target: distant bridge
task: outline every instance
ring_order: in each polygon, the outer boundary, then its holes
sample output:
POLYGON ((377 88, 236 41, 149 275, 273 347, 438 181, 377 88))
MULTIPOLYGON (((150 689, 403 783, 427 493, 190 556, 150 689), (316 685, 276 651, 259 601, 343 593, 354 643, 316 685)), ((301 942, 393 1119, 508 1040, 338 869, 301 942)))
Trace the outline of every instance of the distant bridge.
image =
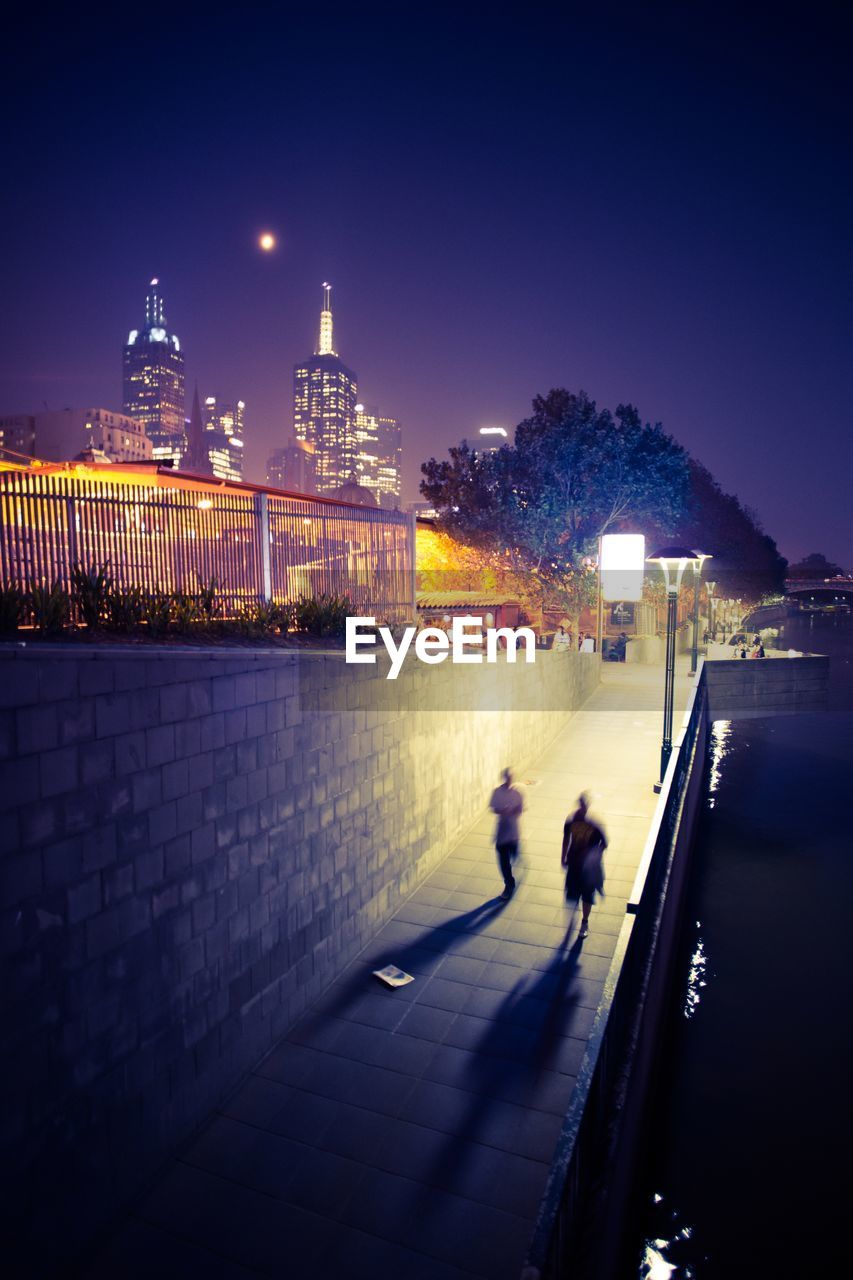
POLYGON ((786 579, 786 595, 793 600, 805 602, 812 600, 821 605, 826 605, 834 603, 853 605, 853 577, 828 579, 786 579))

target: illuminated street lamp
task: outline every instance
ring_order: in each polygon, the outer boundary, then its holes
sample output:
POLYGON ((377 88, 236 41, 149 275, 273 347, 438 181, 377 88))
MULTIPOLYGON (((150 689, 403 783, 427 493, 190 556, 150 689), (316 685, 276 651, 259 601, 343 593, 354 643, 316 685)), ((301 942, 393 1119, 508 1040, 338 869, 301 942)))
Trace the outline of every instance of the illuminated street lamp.
POLYGON ((667 598, 666 651, 662 744, 661 754, 660 777, 654 788, 658 793, 661 789, 672 748, 672 728, 674 693, 675 653, 675 635, 677 616, 677 597, 683 574, 688 564, 695 565, 698 555, 694 551, 678 546, 667 546, 647 558, 647 563, 659 565, 663 571, 667 598))
POLYGON ((691 664, 690 675, 695 676, 698 663, 698 633, 699 611, 699 591, 702 569, 704 562, 713 556, 698 551, 694 551, 694 555, 698 558, 693 562, 694 582, 693 626, 691 664))

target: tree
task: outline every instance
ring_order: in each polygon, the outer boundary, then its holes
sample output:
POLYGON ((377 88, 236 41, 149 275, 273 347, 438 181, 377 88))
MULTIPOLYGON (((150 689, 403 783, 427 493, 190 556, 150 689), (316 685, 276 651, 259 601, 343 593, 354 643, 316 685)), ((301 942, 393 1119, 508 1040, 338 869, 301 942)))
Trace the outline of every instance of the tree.
POLYGON ((508 554, 515 568, 535 574, 545 584, 563 588, 574 575, 582 574, 584 557, 595 550, 600 535, 629 525, 633 528, 672 526, 683 511, 688 485, 687 454, 659 425, 643 424, 635 407, 620 404, 614 414, 598 408, 588 395, 557 389, 533 401, 533 415, 518 425, 514 445, 483 454, 464 444, 450 450, 449 460, 424 462, 421 492, 438 508, 441 528, 475 545, 508 554))
POLYGON ((794 565, 789 566, 788 573, 789 578, 804 579, 824 579, 843 576, 843 569, 838 565, 830 561, 821 553, 811 553, 794 565))
POLYGON ((690 482, 685 517, 676 527, 676 540, 690 547, 711 554, 713 558, 705 570, 704 578, 717 582, 717 595, 757 602, 764 595, 784 592, 787 561, 779 554, 775 541, 765 533, 756 515, 745 509, 735 495, 726 494, 705 466, 692 458, 689 464, 690 482))

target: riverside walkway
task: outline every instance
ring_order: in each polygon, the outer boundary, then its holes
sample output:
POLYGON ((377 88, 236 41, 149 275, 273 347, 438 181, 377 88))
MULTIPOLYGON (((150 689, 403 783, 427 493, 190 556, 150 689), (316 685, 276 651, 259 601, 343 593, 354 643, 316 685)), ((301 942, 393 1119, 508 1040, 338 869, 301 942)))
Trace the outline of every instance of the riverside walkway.
MULTIPOLYGON (((518 776, 526 791, 517 893, 505 904, 493 846, 493 815, 484 814, 290 1034, 261 1062, 109 1237, 82 1273, 90 1280, 159 1276, 235 1280, 252 1276, 429 1280, 518 1280, 553 1151, 582 1058, 654 807, 660 746, 663 669, 603 663, 602 684, 531 767, 518 776), (559 856, 563 822, 581 790, 589 790, 608 835, 606 898, 594 907, 586 941, 568 935, 559 856), (389 962, 416 976, 413 984, 387 991, 370 973, 389 962)), ((683 707, 690 687, 683 658, 677 671, 676 706, 683 707)))

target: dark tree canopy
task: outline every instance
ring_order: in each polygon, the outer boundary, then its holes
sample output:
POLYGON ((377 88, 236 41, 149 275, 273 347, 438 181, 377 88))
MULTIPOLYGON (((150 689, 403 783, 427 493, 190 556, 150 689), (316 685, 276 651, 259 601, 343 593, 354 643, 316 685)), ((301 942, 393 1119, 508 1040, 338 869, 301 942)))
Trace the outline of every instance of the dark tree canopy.
POLYGON ((719 583, 716 594, 753 601, 767 594, 780 593, 784 590, 787 562, 779 553, 774 540, 764 532, 756 516, 743 507, 736 496, 725 493, 706 467, 692 458, 689 463, 690 489, 685 518, 676 526, 677 541, 714 556, 705 569, 705 578, 719 583))
POLYGON ((629 527, 674 527, 683 513, 688 489, 687 454, 659 425, 644 424, 633 405, 619 405, 614 413, 598 407, 586 394, 557 389, 533 401, 533 415, 518 425, 514 445, 484 454, 464 444, 450 450, 449 460, 424 462, 421 492, 439 509, 441 526, 465 540, 492 549, 505 550, 545 578, 561 576, 578 566, 584 555, 594 551, 600 535, 629 527))
POLYGON ((814 552, 804 557, 802 561, 788 567, 788 576, 792 578, 805 579, 824 579, 844 575, 842 567, 832 562, 823 554, 814 552))

